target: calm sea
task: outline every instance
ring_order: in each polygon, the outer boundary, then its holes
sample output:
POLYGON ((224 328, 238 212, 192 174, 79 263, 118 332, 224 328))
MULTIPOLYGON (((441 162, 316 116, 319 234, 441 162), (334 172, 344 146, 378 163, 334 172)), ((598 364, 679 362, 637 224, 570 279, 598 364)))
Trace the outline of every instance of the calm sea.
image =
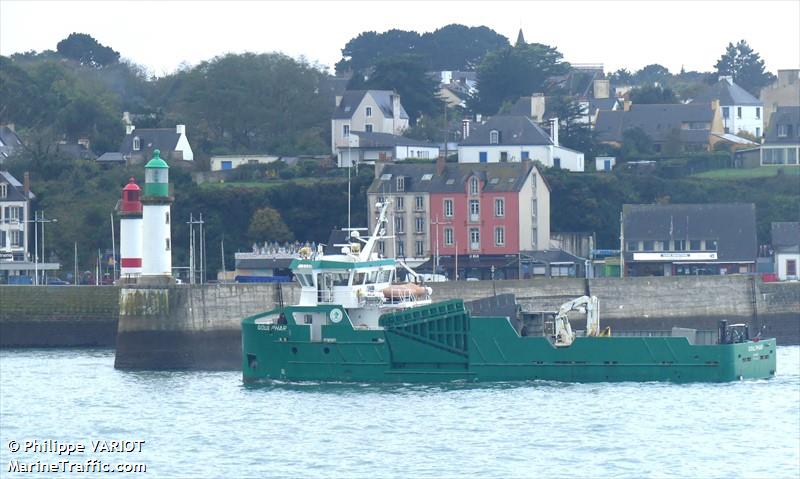
POLYGON ((775 379, 721 384, 569 384, 538 382, 482 385, 402 386, 315 384, 244 386, 238 372, 126 372, 114 370, 112 350, 0 350, 0 477, 128 477, 124 474, 91 473, 100 466, 127 468, 145 466, 147 472, 136 477, 568 477, 800 477, 800 347, 778 347, 778 375, 775 379), (8 472, 24 466, 72 468, 74 474, 8 472), (58 455, 58 448, 85 446, 85 452, 58 455))

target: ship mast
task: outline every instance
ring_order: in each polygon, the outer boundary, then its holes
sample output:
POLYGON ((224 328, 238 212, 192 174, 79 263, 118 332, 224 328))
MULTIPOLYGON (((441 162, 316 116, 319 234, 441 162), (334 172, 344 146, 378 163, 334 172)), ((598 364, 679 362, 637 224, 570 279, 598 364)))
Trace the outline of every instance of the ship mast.
POLYGON ((379 236, 383 237, 382 229, 387 220, 386 219, 386 214, 390 201, 388 199, 382 203, 378 203, 375 205, 381 208, 378 220, 374 229, 365 246, 361 251, 358 258, 359 261, 367 261, 370 257, 375 243, 379 236))

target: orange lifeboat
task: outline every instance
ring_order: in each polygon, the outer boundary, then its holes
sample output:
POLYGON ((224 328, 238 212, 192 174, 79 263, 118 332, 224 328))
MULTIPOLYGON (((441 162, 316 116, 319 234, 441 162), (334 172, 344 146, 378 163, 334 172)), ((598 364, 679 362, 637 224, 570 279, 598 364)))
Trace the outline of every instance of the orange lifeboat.
POLYGON ((385 298, 391 301, 402 300, 412 297, 420 298, 424 297, 428 294, 430 294, 430 288, 425 287, 412 283, 401 283, 399 284, 394 284, 383 289, 382 292, 385 298))

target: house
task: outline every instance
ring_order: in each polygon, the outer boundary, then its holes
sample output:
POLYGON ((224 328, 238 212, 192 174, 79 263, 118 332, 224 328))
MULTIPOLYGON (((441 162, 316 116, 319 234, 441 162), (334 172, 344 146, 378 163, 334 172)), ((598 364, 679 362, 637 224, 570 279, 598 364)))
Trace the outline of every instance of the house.
POLYGON ((35 219, 30 219, 31 203, 36 197, 30 188, 29 178, 26 172, 23 184, 7 171, 0 171, 0 284, 31 284, 38 281, 35 277, 40 275, 44 278, 46 272, 60 269, 60 265, 56 263, 45 263, 41 257, 37 257, 39 248, 44 253, 44 248, 37 235, 33 233, 38 228, 42 228, 47 219, 40 219, 39 215, 34 215, 35 219))
POLYGON ((771 226, 772 247, 774 252, 774 262, 775 266, 774 270, 777 274, 780 280, 796 280, 800 279, 798 272, 798 264, 800 264, 800 222, 773 222, 771 226))
POLYGON ((760 96, 764 109, 764 124, 769 126, 771 119, 771 115, 781 106, 800 106, 800 69, 786 69, 782 70, 778 70, 776 80, 771 84, 761 89, 760 96))
POLYGON ((755 272, 757 251, 755 206, 751 203, 743 204, 707 204, 623 205, 621 231, 621 250, 622 270, 625 276, 657 276, 718 275, 755 272))
POLYGON ((477 72, 448 71, 428 72, 429 76, 439 82, 439 95, 446 104, 450 107, 466 107, 466 100, 477 93, 477 72))
POLYGON ((558 142, 558 119, 551 120, 552 137, 534 122, 530 117, 521 115, 497 115, 478 125, 471 131, 469 122, 465 123, 464 138, 459 145, 458 152, 459 163, 478 163, 519 162, 529 160, 538 161, 545 166, 566 169, 572 171, 584 171, 584 157, 583 153, 560 146, 558 142))
POLYGON ((0 166, 8 158, 20 150, 24 146, 20 138, 15 131, 15 124, 7 124, 5 125, 0 125, 0 166))
POLYGON ((168 128, 148 129, 138 129, 133 125, 126 125, 126 134, 120 146, 120 152, 129 164, 138 164, 150 159, 154 150, 158 149, 161 153, 161 158, 175 160, 194 161, 193 152, 187 137, 185 125, 179 124, 173 129, 168 128))
POLYGON ((375 204, 388 200, 392 202, 388 232, 394 238, 379 242, 377 248, 381 254, 403 258, 411 265, 418 265, 432 259, 430 270, 451 278, 468 278, 489 279, 494 265, 496 279, 518 277, 519 250, 533 250, 548 246, 550 237, 549 187, 532 161, 512 163, 447 163, 441 158, 434 163, 376 163, 376 177, 368 191, 370 230, 375 226, 375 204))
POLYGON ((798 160, 800 156, 800 105, 791 107, 778 107, 771 117, 769 126, 766 131, 764 143, 761 148, 761 166, 776 165, 783 165, 798 166, 798 160))
POLYGON ((540 124, 545 121, 546 97, 541 93, 534 93, 533 95, 520 97, 511 108, 509 112, 512 115, 522 115, 530 117, 535 123, 540 124))
POLYGON ((439 146, 431 143, 401 136, 384 133, 351 131, 351 140, 349 146, 340 150, 339 157, 339 167, 353 166, 357 163, 373 163, 377 160, 400 161, 411 158, 426 159, 436 159, 439 155, 439 146))
POLYGON ((81 139, 76 143, 69 143, 65 141, 60 141, 55 144, 54 153, 64 158, 72 160, 96 160, 98 156, 93 153, 89 147, 89 143, 88 139, 81 139))
POLYGON ((280 159, 280 156, 264 155, 219 155, 210 157, 210 167, 211 171, 217 171, 234 169, 242 165, 266 164, 271 163, 280 159))
MULTIPOLYGON (((398 136, 409 127, 409 118, 400 101, 400 96, 392 91, 384 90, 353 90, 345 92, 343 96, 336 96, 336 106, 331 121, 331 148, 333 156, 338 156, 341 151, 351 146, 351 132, 384 133, 398 136)), ((342 162, 339 160, 340 167, 342 162)))
POLYGON ((666 150, 671 146, 677 147, 685 151, 711 151, 716 143, 723 140, 724 131, 718 103, 716 101, 709 103, 667 104, 633 104, 627 109, 611 111, 599 111, 595 128, 597 141, 618 146, 622 144, 625 131, 635 128, 640 128, 652 139, 657 153, 666 150))
POLYGON ((596 156, 595 159, 595 167, 596 171, 601 172, 599 171, 607 172, 612 171, 616 163, 616 158, 611 156, 596 156))
POLYGON ((737 134, 742 130, 758 138, 762 137, 764 124, 762 115, 763 105, 761 101, 733 82, 733 76, 720 76, 718 82, 708 87, 693 99, 691 103, 709 103, 718 100, 723 126, 723 132, 729 134, 737 134))
POLYGON ((108 165, 121 164, 125 164, 125 159, 121 152, 106 152, 99 156, 95 161, 99 164, 108 165))
POLYGON ((519 266, 522 280, 537 277, 585 277, 585 271, 587 260, 560 249, 551 249, 547 250, 522 251, 520 254, 520 264, 519 266))

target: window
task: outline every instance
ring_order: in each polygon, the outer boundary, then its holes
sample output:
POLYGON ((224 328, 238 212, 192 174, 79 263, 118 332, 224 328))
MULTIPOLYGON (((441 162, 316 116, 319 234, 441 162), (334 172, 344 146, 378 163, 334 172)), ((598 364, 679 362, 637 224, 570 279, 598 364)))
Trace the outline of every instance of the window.
POLYGON ((170 224, 170 214, 167 210, 167 212, 165 212, 165 224, 170 224))
POLYGON ((505 244, 505 231, 504 227, 496 227, 495 230, 495 245, 498 246, 504 246, 505 244))
POLYGON ((560 169, 561 167, 561 162, 560 158, 554 158, 553 163, 553 167, 557 169, 560 169))
POLYGON ((373 125, 371 124, 365 124, 365 131, 368 132, 373 132, 373 125))
POLYGON ((454 213, 454 204, 452 199, 445 199, 444 202, 444 215, 447 217, 452 217, 454 213))
POLYGON ((428 174, 424 174, 421 179, 423 181, 429 181, 431 180, 433 175, 429 173, 428 174))
POLYGON ((717 241, 715 240, 705 240, 705 250, 708 251, 717 251, 718 245, 717 241))
POLYGON ((503 150, 500 154, 500 161, 503 162, 507 162, 508 160, 508 153, 504 151, 503 150))
POLYGON ((724 133, 730 133, 730 128, 728 127, 724 127, 724 133))
POLYGON ((684 240, 674 240, 673 243, 673 250, 676 251, 685 251, 686 249, 686 241, 684 240))
POLYGON ((699 240, 690 240, 689 249, 691 251, 701 251, 701 241, 699 240))
POLYGON ((424 253, 424 245, 423 241, 416 241, 415 244, 415 256, 418 257, 422 257, 424 253))
POLYGON ((480 215, 480 205, 479 200, 469 200, 470 221, 477 221, 480 215))
POLYGON ((503 217, 505 212, 504 203, 504 199, 502 198, 496 198, 495 201, 495 216, 499 217, 503 217))
POLYGON ((7 233, 9 234, 10 242, 10 246, 13 247, 18 246, 22 246, 22 236, 20 231, 18 230, 11 230, 7 233))
POLYGON ((761 117, 761 109, 760 107, 756 107, 756 119, 760 119, 761 117))
POLYGON ((728 119, 729 117, 729 107, 723 107, 722 110, 722 115, 724 119, 728 119))
POLYGON ((448 227, 444 229, 444 241, 445 245, 453 245, 454 243, 454 238, 453 229, 448 227))
POLYGON ((139 151, 140 149, 140 138, 137 136, 133 138, 133 150, 135 151, 139 151))
POLYGON ((472 250, 476 250, 480 249, 480 232, 479 228, 470 228, 470 247, 472 250))
POLYGON ((522 151, 521 154, 521 158, 524 162, 524 160, 529 160, 530 158, 530 153, 527 151, 522 151))
POLYGON ((349 137, 350 133, 350 126, 348 125, 343 125, 342 134, 343 137, 349 137))
POLYGON ((490 144, 498 144, 499 142, 499 133, 497 130, 493 130, 491 131, 490 132, 490 144))
POLYGON ((778 137, 785 137, 789 136, 789 132, 790 128, 789 125, 783 124, 779 124, 778 127, 778 137))
POLYGON ((740 119, 742 118, 742 109, 741 107, 737 107, 737 118, 740 119))
POLYGON ((415 232, 418 233, 424 233, 425 231, 425 219, 422 217, 416 217, 415 220, 415 232))
POLYGON ((371 117, 372 115, 372 107, 368 106, 365 109, 365 116, 367 117, 371 117))
POLYGON ((397 191, 405 191, 404 184, 406 183, 404 182, 405 178, 401 176, 401 177, 396 178, 396 183, 397 191))
POLYGON ((6 231, 0 231, 0 249, 2 249, 6 247, 6 241, 7 235, 6 231))
POLYGON ((787 259, 786 262, 786 276, 797 276, 797 264, 796 260, 792 259, 787 259))
POLYGON ((221 169, 224 170, 229 170, 233 168, 232 163, 232 161, 228 160, 224 160, 222 161, 221 162, 221 169))
POLYGON ((704 122, 689 122, 688 125, 688 129, 693 130, 700 130, 709 129, 710 127, 708 123, 704 122))
POLYGON ((654 249, 654 241, 652 240, 647 240, 643 241, 643 250, 646 251, 653 251, 654 249))
POLYGON ((379 241, 378 242, 378 250, 379 254, 384 255, 385 253, 385 241, 381 240, 379 241))
POLYGON ((479 194, 479 181, 477 178, 473 177, 470 180, 470 195, 475 195, 479 194))
POLYGON ((479 152, 479 162, 482 163, 487 163, 488 159, 487 152, 483 151, 481 152, 479 152))
POLYGON ((760 127, 756 127, 755 129, 756 133, 756 137, 760 137, 761 135, 761 129, 760 127))
POLYGON ((403 211, 404 209, 404 197, 400 196, 399 195, 396 199, 396 210, 399 211, 403 211))
POLYGON ((397 256, 400 257, 405 257, 405 248, 404 241, 402 240, 398 240, 397 243, 397 256))
POLYGON ((9 186, 5 183, 1 183, 3 184, 0 184, 0 198, 6 198, 7 196, 7 186, 9 186))
POLYGON ((669 241, 667 240, 663 240, 661 241, 656 241, 655 244, 655 250, 658 251, 665 251, 669 250, 669 241))
POLYGON ((627 251, 637 251, 639 250, 639 246, 638 241, 628 241, 627 244, 627 251))
POLYGON ((395 232, 398 233, 404 233, 404 217, 401 215, 395 217, 395 232))
POLYGON ((165 250, 168 251, 170 250, 170 238, 165 238, 165 242, 166 246, 165 250))
POLYGON ((424 200, 423 196, 415 196, 415 208, 418 212, 424 210, 424 200))

